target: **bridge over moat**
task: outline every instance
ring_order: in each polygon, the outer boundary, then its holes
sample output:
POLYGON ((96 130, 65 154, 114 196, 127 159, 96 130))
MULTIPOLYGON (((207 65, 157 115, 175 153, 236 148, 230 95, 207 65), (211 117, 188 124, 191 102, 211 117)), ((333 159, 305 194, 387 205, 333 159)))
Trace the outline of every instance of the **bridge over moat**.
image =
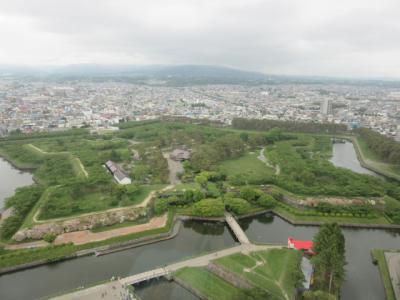
MULTIPOLYGON (((283 248, 283 246, 277 245, 256 245, 251 243, 242 229, 234 217, 230 213, 225 213, 225 219, 227 223, 240 243, 240 245, 192 258, 181 261, 140 273, 116 280, 119 285, 123 287, 138 284, 138 283, 170 275, 182 268, 187 267, 200 267, 207 266, 212 260, 238 253, 247 253, 271 249, 283 248)), ((81 293, 87 297, 88 297, 88 290, 83 290, 74 293, 55 298, 58 300, 66 300, 79 299, 81 293)), ((101 291, 107 290, 109 283, 90 288, 93 292, 98 294, 100 289, 101 291)))

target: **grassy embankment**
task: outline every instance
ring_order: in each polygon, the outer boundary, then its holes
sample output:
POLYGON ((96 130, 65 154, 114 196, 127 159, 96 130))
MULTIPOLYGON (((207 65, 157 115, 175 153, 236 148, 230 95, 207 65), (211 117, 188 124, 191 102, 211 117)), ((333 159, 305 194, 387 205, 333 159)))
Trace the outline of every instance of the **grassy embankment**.
POLYGON ((380 272, 383 283, 384 284, 385 292, 387 300, 396 300, 392 285, 388 268, 384 254, 386 250, 380 249, 373 249, 371 253, 372 255, 373 260, 377 262, 380 272))
POLYGON ((24 264, 36 261, 39 261, 43 260, 47 262, 51 262, 63 259, 63 258, 75 255, 76 252, 82 250, 90 249, 103 246, 112 245, 126 242, 141 238, 154 236, 155 237, 160 234, 164 234, 170 232, 174 223, 174 212, 168 212, 168 218, 166 226, 159 228, 136 233, 112 238, 104 241, 89 243, 81 245, 76 245, 70 244, 55 246, 51 246, 35 249, 13 250, 14 251, 6 250, 0 250, 0 269, 24 264))
POLYGON ((357 152, 362 165, 376 172, 393 179, 400 180, 400 166, 395 165, 383 162, 368 146, 364 140, 360 137, 353 137, 352 140, 357 152))
MULTIPOLYGON (((265 251, 254 252, 247 255, 240 253, 221 258, 213 261, 218 265, 223 267, 245 279, 255 287, 262 289, 276 299, 294 299, 294 289, 301 275, 300 267, 301 253, 286 249, 273 249, 265 251)), ((184 268, 176 273, 175 276, 201 293, 210 299, 235 299, 240 290, 224 280, 204 268, 184 268)))
POLYGON ((209 299, 231 300, 236 298, 240 291, 240 290, 232 285, 221 278, 208 271, 204 268, 199 267, 197 268, 185 268, 178 271, 175 275, 178 279, 182 280, 186 284, 187 284, 209 299))

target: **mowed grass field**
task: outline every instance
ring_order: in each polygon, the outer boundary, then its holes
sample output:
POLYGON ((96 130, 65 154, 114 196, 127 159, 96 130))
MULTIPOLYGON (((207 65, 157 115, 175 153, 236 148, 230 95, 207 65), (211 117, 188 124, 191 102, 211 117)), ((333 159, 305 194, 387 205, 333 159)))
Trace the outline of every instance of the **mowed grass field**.
POLYGON ((228 175, 228 177, 242 176, 250 182, 255 181, 261 178, 269 177, 275 174, 275 170, 273 168, 269 167, 263 162, 257 158, 259 150, 253 153, 248 153, 243 156, 236 159, 227 160, 223 162, 219 165, 220 170, 228 175))
MULTIPOLYGON (((255 287, 259 288, 265 291, 269 294, 271 299, 293 300, 295 296, 295 287, 299 277, 295 276, 301 273, 300 266, 301 256, 300 252, 287 249, 271 249, 271 250, 255 252, 248 255, 240 253, 235 254, 215 260, 214 263, 223 267, 245 279, 255 287)), ((240 290, 220 277, 207 270, 206 268, 185 268, 178 271, 174 276, 189 285, 209 299, 238 299, 237 296, 240 295, 240 290)))
POLYGON ((207 269, 200 267, 194 267, 192 268, 184 268, 178 271, 175 276, 211 300, 229 300, 238 299, 235 297, 239 294, 239 290, 235 287, 221 278, 208 271, 207 269))
POLYGON ((243 277, 256 286, 267 291, 272 295, 279 299, 294 299, 294 291, 296 283, 296 276, 293 275, 300 272, 300 266, 301 254, 300 252, 287 249, 273 249, 266 251, 254 252, 249 255, 245 255, 240 253, 221 258, 214 262, 243 277))

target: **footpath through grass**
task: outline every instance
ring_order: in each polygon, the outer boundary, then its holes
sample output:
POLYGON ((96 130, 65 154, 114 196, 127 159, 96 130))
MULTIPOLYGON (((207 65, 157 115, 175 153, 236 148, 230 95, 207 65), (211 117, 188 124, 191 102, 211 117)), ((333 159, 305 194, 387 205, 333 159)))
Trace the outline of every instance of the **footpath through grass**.
POLYGON ((245 255, 240 253, 218 259, 214 262, 241 276, 246 279, 254 285, 265 290, 272 295, 279 299, 294 299, 294 292, 296 284, 299 279, 300 269, 301 253, 299 252, 287 249, 273 249, 265 251, 254 252, 249 255, 245 255))

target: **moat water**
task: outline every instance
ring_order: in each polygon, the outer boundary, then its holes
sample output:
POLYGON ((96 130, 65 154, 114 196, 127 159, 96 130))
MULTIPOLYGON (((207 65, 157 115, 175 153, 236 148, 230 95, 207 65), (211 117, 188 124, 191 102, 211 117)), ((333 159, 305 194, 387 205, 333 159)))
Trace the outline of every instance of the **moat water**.
MULTIPOLYGON (((201 223, 192 221, 184 223, 177 237, 173 239, 116 253, 98 257, 91 256, 47 265, 6 275, 0 276, 0 299, 4 300, 19 299, 35 299, 85 285, 108 279, 114 276, 126 276, 147 270, 192 256, 232 246, 237 243, 226 226, 220 223, 201 223)), ((375 248, 399 248, 399 243, 400 231, 360 229, 343 229, 346 240, 347 275, 342 290, 342 300, 369 300, 384 299, 385 295, 378 268, 372 262, 370 251, 375 248)), ((289 235, 299 239, 312 239, 318 228, 307 226, 294 226, 275 216, 268 214, 241 220, 240 224, 252 241, 285 244, 289 235)), ((142 296, 143 300, 150 299, 177 300, 186 299, 196 299, 178 285, 164 281, 155 280, 137 287, 138 294, 142 296)))
POLYGON ((31 173, 21 171, 15 168, 9 163, 2 158, 0 158, 0 213, 4 207, 4 203, 6 199, 14 194, 16 188, 33 184, 33 178, 31 173))
POLYGON ((379 177, 383 177, 382 176, 370 170, 363 167, 360 163, 358 159, 356 151, 352 142, 347 141, 344 143, 334 143, 333 146, 332 158, 330 160, 335 166, 340 167, 346 168, 351 170, 354 172, 358 173, 371 175, 379 177))

